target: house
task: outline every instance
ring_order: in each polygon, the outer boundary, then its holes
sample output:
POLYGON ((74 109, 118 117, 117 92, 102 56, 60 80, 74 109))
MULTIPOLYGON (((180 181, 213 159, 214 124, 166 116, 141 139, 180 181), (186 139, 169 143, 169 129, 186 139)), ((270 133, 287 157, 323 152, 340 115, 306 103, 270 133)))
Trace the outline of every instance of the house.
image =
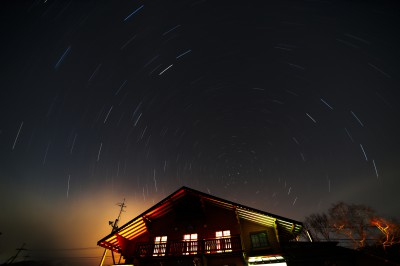
POLYGON ((155 265, 159 266, 178 265, 215 266, 268 265, 286 265, 283 245, 298 239, 303 226, 300 222, 242 205, 186 187, 182 187, 151 208, 119 228, 109 235, 98 241, 98 245, 114 252, 120 253, 125 261, 123 265, 146 266, 155 265))

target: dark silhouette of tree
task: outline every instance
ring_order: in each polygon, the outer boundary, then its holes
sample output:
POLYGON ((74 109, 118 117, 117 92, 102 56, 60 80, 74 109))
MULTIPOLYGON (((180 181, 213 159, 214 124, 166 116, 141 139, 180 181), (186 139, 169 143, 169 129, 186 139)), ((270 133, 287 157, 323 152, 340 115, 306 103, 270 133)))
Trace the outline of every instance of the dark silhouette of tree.
POLYGON ((369 207, 361 204, 350 204, 342 202, 334 203, 329 209, 327 213, 322 213, 312 214, 306 217, 304 221, 305 228, 309 230, 315 241, 324 241, 345 239, 351 241, 355 249, 361 249, 368 245, 380 246, 384 249, 395 244, 400 243, 400 224, 393 220, 384 218, 376 215, 376 211, 369 207))
POLYGON ((312 236, 315 241, 328 240, 330 240, 330 235, 332 232, 332 230, 330 226, 328 216, 324 213, 320 214, 312 214, 309 216, 305 218, 304 224, 306 229, 309 230, 312 236))
POLYGON ((340 202, 333 205, 328 211, 330 223, 339 235, 345 236, 353 242, 354 248, 361 248, 365 246, 365 242, 368 234, 369 236, 371 232, 371 222, 370 222, 375 215, 375 211, 369 207, 364 205, 349 204, 342 202, 340 202))
POLYGON ((386 248, 398 243, 400 243, 400 224, 393 220, 387 219, 380 217, 375 217, 371 220, 371 224, 377 228, 381 233, 381 234, 377 239, 378 244, 382 246, 385 251, 387 249, 386 248))

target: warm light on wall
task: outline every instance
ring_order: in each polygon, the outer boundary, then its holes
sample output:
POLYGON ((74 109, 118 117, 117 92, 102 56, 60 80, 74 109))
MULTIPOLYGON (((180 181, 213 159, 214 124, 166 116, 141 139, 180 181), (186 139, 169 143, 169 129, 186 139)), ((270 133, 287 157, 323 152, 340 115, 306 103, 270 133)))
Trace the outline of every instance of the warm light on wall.
POLYGON ((261 266, 266 265, 285 266, 287 265, 282 256, 277 255, 275 256, 268 256, 250 257, 248 258, 249 265, 254 265, 261 266))
POLYGON ((276 262, 272 262, 270 263, 265 263, 249 264, 250 265, 265 266, 271 266, 269 265, 278 266, 287 266, 286 262, 280 262, 274 263, 276 262))

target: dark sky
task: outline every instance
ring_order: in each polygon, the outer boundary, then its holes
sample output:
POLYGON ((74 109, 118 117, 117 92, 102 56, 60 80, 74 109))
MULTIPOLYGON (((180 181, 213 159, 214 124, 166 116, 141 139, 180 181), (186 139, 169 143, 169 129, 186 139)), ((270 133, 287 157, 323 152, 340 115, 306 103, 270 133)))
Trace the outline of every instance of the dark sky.
POLYGON ((83 257, 87 264, 97 264, 102 249, 90 249, 109 231, 108 220, 114 220, 118 212, 117 202, 126 197, 128 207, 122 222, 131 219, 183 185, 246 205, 301 221, 307 214, 326 210, 333 202, 342 201, 369 205, 386 217, 399 217, 398 197, 400 161, 399 149, 400 51, 400 6, 394 1, 296 1, 281 0, 259 1, 174 1, 151 0, 147 1, 59 0, 21 1, 3 1, 0 11, 1 48, 0 103, 0 201, 1 207, 0 234, 0 263, 9 258, 24 241, 32 258, 39 257, 38 250, 78 248, 77 252, 89 251, 90 255, 79 255, 71 250, 62 256, 83 257))

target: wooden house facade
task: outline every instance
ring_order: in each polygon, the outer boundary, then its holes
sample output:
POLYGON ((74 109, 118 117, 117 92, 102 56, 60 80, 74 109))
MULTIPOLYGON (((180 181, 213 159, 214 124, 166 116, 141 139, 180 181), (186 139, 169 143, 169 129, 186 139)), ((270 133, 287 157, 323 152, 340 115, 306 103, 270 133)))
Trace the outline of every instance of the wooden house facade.
POLYGON ((185 187, 183 187, 174 193, 99 241, 97 245, 121 254, 125 261, 123 265, 147 266, 154 265, 161 266, 177 265, 218 266, 267 265, 286 265, 282 244, 297 240, 302 230, 302 223, 242 205, 185 187))

